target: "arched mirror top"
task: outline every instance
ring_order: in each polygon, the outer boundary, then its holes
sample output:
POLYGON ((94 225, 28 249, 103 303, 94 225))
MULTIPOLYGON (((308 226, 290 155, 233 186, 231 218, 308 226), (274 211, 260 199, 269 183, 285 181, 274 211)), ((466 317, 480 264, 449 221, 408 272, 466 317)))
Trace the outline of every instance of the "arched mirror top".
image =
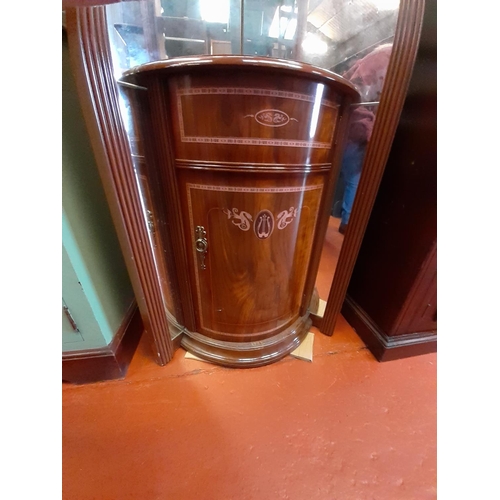
MULTIPOLYGON (((342 82, 351 90, 355 102, 344 153, 331 198, 330 217, 315 287, 323 307, 331 289, 355 198, 367 148, 374 126, 390 59, 399 12, 399 0, 159 0, 115 2, 105 7, 115 79, 134 84, 135 78, 150 70, 174 71, 189 66, 202 68, 219 64, 224 69, 244 65, 253 66, 262 70, 263 65, 271 70, 278 67, 322 77, 331 82, 342 82)), ((132 129, 131 121, 126 128, 132 129)))
POLYGON ((380 45, 392 43, 399 9, 399 0, 153 0, 143 1, 133 0, 113 3, 106 6, 109 31, 112 42, 115 68, 120 68, 122 72, 144 63, 166 59, 172 59, 202 55, 250 55, 306 63, 342 75, 358 60, 380 45))

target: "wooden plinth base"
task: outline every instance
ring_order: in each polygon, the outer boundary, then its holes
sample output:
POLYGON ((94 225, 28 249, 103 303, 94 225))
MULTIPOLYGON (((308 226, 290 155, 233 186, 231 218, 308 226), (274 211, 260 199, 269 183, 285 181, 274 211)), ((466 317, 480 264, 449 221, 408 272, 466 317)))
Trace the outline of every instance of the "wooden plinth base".
POLYGON ((274 336, 261 341, 251 342, 231 342, 216 340, 195 332, 185 331, 180 345, 189 352, 205 360, 221 365, 231 367, 255 367, 270 364, 284 357, 297 348, 307 334, 311 326, 311 319, 306 315, 287 328, 274 336))
POLYGON ((354 300, 347 296, 342 309, 342 314, 348 323, 350 324, 378 361, 387 361, 436 352, 437 348, 437 332, 417 332, 401 335, 389 336, 379 328, 354 300))
POLYGON ((94 383, 107 380, 120 379, 124 378, 143 332, 144 326, 135 300, 125 315, 123 322, 110 344, 103 348, 81 350, 62 353, 62 381, 76 384, 94 383))

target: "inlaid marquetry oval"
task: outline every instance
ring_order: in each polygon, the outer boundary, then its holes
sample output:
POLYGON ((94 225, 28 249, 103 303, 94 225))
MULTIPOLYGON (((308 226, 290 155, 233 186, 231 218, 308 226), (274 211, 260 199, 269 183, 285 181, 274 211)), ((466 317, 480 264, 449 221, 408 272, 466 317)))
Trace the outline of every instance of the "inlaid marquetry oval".
POLYGON ((261 210, 255 218, 254 225, 254 231, 258 239, 267 239, 272 233, 274 229, 274 217, 272 213, 268 210, 261 210))
POLYGON ((285 112, 275 109, 265 109, 258 112, 255 116, 255 120, 260 124, 265 126, 276 127, 280 127, 285 125, 290 122, 290 117, 285 112))

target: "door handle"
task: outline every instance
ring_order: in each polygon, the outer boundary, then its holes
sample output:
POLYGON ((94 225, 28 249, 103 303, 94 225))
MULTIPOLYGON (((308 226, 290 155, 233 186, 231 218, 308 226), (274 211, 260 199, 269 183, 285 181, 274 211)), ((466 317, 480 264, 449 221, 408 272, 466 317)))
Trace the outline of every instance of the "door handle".
POLYGON ((206 238, 206 232, 203 226, 197 226, 195 233, 196 240, 195 241, 195 247, 199 257, 200 269, 205 270, 206 268, 205 259, 208 248, 208 242, 206 238))

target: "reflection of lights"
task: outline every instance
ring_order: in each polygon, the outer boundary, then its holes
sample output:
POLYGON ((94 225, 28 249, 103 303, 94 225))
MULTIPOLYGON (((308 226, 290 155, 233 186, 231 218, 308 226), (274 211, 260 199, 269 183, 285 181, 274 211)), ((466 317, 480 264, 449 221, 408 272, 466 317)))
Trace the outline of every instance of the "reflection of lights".
POLYGON ((302 48, 303 48, 305 52, 309 53, 318 54, 325 54, 328 49, 327 43, 322 40, 315 35, 307 35, 302 44, 302 48))
POLYGON ((281 6, 281 8, 277 6, 274 17, 269 29, 268 36, 272 38, 283 38, 287 40, 292 40, 295 34, 297 25, 296 10, 292 16, 292 6, 281 6), (286 13, 289 15, 282 15, 282 13, 286 13))
POLYGON ((400 1, 401 0, 371 0, 371 3, 380 11, 384 11, 395 10, 399 7, 400 1))
POLYGON ((309 136, 310 139, 313 139, 316 133, 317 125, 318 125, 319 113, 320 108, 323 94, 325 88, 324 84, 318 84, 315 97, 313 108, 310 125, 309 136))
POLYGON ((292 40, 295 34, 297 25, 297 20, 296 18, 292 18, 289 22, 285 31, 284 38, 288 40, 292 40))
POLYGON ((276 66, 280 66, 290 68, 297 68, 301 69, 303 67, 300 63, 288 60, 286 61, 281 61, 276 59, 268 60, 264 59, 260 59, 254 58, 256 59, 242 59, 242 62, 246 63, 259 64, 270 64, 276 66))
POLYGON ((200 12, 202 20, 212 23, 222 23, 227 24, 229 19, 229 14, 230 0, 199 0, 200 12))

